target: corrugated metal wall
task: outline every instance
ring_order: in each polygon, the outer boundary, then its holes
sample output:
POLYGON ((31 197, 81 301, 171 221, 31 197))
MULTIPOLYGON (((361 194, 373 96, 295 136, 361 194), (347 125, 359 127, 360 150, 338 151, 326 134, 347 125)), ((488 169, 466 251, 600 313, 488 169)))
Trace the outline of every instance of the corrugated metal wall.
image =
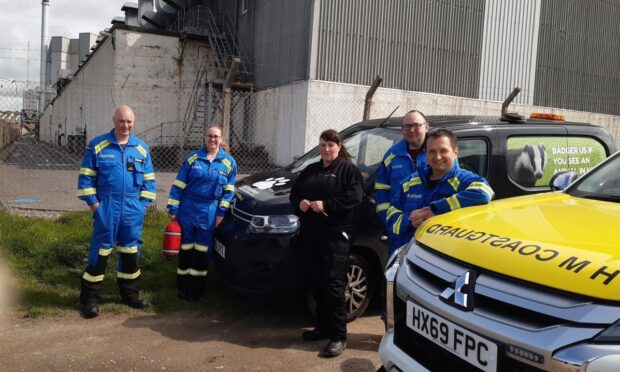
POLYGON ((540 0, 486 0, 486 5, 481 65, 479 99, 503 101, 515 87, 519 87, 523 90, 515 100, 516 103, 532 104, 534 95, 535 69, 539 30, 540 0))
POLYGON ((384 77, 383 87, 429 92, 468 97, 478 97, 481 52, 484 18, 485 0, 355 0, 320 0, 320 24, 316 79, 369 85, 378 73, 384 77))
POLYGON ((259 89, 280 85, 299 80, 308 79, 308 64, 309 52, 311 0, 248 0, 248 12, 238 16, 238 27, 242 43, 248 50, 253 64, 255 77, 255 86, 259 89))
POLYGON ((620 0, 542 0, 540 27, 540 34, 536 72, 536 89, 534 99, 536 105, 567 108, 578 110, 620 115, 620 0))

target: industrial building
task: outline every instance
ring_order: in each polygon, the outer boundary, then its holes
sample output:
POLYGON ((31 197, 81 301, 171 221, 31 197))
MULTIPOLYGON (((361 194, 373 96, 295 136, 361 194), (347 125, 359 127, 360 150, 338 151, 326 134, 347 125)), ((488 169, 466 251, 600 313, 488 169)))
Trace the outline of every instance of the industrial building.
POLYGON ((609 128, 618 142, 620 138, 620 25, 620 0, 538 0, 517 2, 506 0, 292 0, 142 0, 122 6, 125 16, 113 19, 111 28, 100 33, 90 51, 83 56, 82 39, 92 41, 92 34, 80 34, 79 43, 53 37, 49 50, 60 50, 67 56, 49 65, 49 83, 57 87, 57 95, 45 108, 40 121, 40 139, 62 145, 85 141, 109 129, 113 107, 122 102, 133 106, 137 115, 136 130, 153 146, 187 148, 199 144, 204 124, 224 122, 230 147, 241 157, 260 158, 274 165, 283 165, 315 144, 319 131, 328 128, 340 129, 361 120, 365 94, 376 75, 383 76, 382 88, 375 94, 372 117, 386 116, 395 109, 400 115, 413 107, 432 114, 497 114, 499 104, 516 86, 522 89, 515 106, 526 114, 538 107, 550 107, 576 121, 586 121, 609 128), (77 68, 65 68, 80 59, 77 68), (238 60, 231 72, 233 57, 238 60))

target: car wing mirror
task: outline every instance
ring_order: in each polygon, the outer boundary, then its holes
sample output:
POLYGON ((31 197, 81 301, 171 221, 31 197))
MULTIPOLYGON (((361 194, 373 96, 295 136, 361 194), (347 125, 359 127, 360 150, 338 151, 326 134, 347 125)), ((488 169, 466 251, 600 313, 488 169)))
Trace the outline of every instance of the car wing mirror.
POLYGON ((550 187, 551 191, 558 191, 566 189, 577 177, 576 172, 572 171, 565 171, 554 174, 550 180, 550 187))

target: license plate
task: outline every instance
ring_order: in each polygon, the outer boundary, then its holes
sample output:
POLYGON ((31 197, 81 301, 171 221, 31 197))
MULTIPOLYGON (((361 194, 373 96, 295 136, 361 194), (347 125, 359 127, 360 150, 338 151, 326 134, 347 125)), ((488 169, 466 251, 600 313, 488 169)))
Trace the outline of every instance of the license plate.
POLYGON ((485 371, 496 371, 497 367, 497 345, 493 342, 486 339, 437 315, 430 311, 408 300, 407 305, 407 326, 419 334, 471 364, 485 371))
POLYGON ((225 258, 225 246, 220 242, 216 239, 215 240, 215 249, 218 254, 223 258, 225 258))

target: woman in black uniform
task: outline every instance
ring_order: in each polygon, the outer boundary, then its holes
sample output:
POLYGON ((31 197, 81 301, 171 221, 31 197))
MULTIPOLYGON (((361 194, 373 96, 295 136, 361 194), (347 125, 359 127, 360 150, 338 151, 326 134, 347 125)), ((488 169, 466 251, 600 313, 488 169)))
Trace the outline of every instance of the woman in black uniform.
POLYGON ((346 319, 345 290, 347 283, 346 275, 349 251, 353 236, 358 207, 362 200, 363 190, 361 174, 352 162, 336 131, 331 129, 320 133, 320 152, 321 160, 310 165, 302 171, 292 187, 290 200, 301 222, 301 230, 297 241, 301 246, 303 265, 317 304, 317 317, 315 329, 302 333, 304 340, 309 341, 330 339, 321 356, 334 357, 340 355, 346 347, 346 319))

